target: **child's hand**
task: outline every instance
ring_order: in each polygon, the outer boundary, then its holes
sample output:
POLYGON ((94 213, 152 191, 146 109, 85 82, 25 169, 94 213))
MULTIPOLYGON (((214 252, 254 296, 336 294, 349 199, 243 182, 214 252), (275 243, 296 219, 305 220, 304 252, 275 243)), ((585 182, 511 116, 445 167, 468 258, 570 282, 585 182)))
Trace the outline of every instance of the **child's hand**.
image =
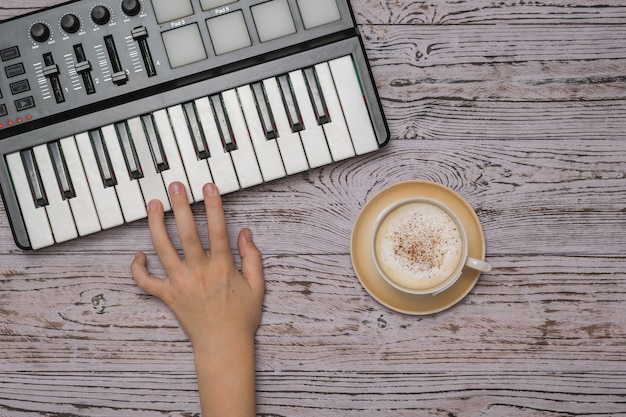
POLYGON ((221 199, 215 185, 209 183, 203 188, 204 193, 209 237, 209 251, 205 251, 199 236, 183 184, 173 183, 169 188, 178 231, 184 254, 184 259, 180 258, 169 238, 164 222, 163 206, 158 200, 150 201, 148 208, 148 220, 154 248, 166 271, 168 277, 163 279, 150 275, 146 267, 146 256, 139 251, 130 267, 133 277, 141 289, 161 299, 174 313, 193 345, 211 343, 224 332, 243 332, 249 337, 253 336, 259 324, 264 288, 261 254, 253 242, 250 230, 245 228, 239 233, 238 245, 242 260, 242 269, 240 273, 235 264, 230 247, 221 199))
POLYGON ((158 201, 151 201, 148 206, 148 222, 154 248, 168 276, 164 279, 151 275, 146 268, 147 258, 142 252, 137 253, 131 267, 131 273, 138 286, 148 293, 161 299, 173 312, 192 343, 194 350, 203 411, 205 415, 225 416, 254 415, 255 400, 254 383, 254 336, 261 319, 261 311, 265 285, 263 275, 261 254, 253 242, 250 229, 243 229, 239 234, 238 245, 242 260, 241 273, 236 267, 230 247, 221 199, 217 188, 212 184, 208 184, 203 188, 208 225, 209 251, 204 249, 197 230, 184 186, 179 183, 172 183, 169 187, 173 210, 184 255, 182 260, 169 239, 164 222, 163 205, 158 201))

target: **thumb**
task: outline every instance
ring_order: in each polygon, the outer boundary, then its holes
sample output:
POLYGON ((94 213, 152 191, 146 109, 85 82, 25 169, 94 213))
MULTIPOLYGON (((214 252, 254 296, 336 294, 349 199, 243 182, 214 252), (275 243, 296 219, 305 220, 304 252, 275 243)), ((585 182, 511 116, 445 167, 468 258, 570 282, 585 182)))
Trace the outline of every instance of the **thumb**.
POLYGON ((252 232, 247 228, 241 230, 238 239, 238 246, 242 261, 241 270, 243 277, 254 290, 263 294, 265 286, 261 253, 253 241, 252 232))
POLYGON ((131 266, 131 274, 138 287, 149 294, 162 299, 162 295, 165 294, 165 286, 167 285, 166 281, 150 274, 147 269, 147 256, 142 252, 137 252, 131 266))

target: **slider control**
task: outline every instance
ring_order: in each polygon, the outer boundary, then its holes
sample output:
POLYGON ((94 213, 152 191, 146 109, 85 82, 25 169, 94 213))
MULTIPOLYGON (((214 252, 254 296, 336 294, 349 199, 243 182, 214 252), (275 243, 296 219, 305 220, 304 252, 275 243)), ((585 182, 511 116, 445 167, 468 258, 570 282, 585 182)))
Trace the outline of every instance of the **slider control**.
POLYGON ((43 55, 44 63, 43 74, 49 79, 53 93, 57 103, 65 102, 65 98, 64 96, 59 78, 59 67, 55 64, 54 59, 51 53, 46 53, 43 55))
POLYGON ((131 32, 133 39, 137 41, 139 46, 140 50, 148 76, 151 77, 157 75, 156 69, 154 63, 147 40, 148 34, 146 27, 142 26, 133 29, 131 32))
POLYGON ((92 94, 96 92, 91 73, 92 68, 90 62, 86 59, 86 55, 82 44, 78 44, 73 47, 77 59, 77 63, 75 67, 76 72, 81 75, 87 94, 92 94))
POLYGON ((105 44, 110 61, 113 69, 112 80, 114 84, 119 85, 125 85, 128 81, 128 74, 122 67, 120 59, 112 36, 109 35, 104 38, 105 44))

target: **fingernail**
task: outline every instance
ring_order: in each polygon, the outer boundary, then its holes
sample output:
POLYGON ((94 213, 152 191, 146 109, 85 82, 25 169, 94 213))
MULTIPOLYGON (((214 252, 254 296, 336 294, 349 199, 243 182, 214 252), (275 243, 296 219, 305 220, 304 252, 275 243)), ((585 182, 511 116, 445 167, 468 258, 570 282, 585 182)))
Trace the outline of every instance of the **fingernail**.
POLYGON ((182 184, 178 182, 175 182, 170 185, 170 192, 173 194, 180 194, 184 192, 184 188, 182 184))
POLYGON ((148 211, 156 211, 158 208, 158 203, 154 200, 153 200, 149 202, 148 207, 148 211))
POLYGON ((204 187, 204 193, 207 195, 211 196, 216 195, 218 194, 218 190, 214 183, 206 183, 204 187))
POLYGON ((244 229, 244 230, 243 234, 245 239, 249 242, 253 243, 253 238, 252 233, 250 229, 244 229))

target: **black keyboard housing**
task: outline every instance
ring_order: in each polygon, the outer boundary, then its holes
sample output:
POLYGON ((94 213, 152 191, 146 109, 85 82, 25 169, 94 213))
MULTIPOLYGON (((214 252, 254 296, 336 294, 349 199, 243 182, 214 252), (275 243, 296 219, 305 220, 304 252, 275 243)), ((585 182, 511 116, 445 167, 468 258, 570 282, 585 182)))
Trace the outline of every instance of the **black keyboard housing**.
POLYGON ((121 0, 77 0, 0 22, 0 156, 0 186, 16 242, 21 248, 30 248, 6 164, 5 155, 177 104, 346 55, 353 56, 379 146, 384 146, 389 138, 388 129, 350 5, 348 0, 336 0, 341 19, 307 30, 299 13, 297 0, 287 0, 295 28, 294 33, 264 42, 259 39, 251 9, 265 1, 241 0, 214 9, 202 10, 201 0, 190 0, 194 14, 159 24, 151 0, 138 0, 141 11, 132 17, 124 12, 121 0), (230 13, 238 13, 246 20, 251 46, 218 55, 215 51, 207 25, 209 20, 230 13), (163 39, 165 33, 187 26, 197 27, 207 58, 172 69, 163 39), (106 24, 95 23, 92 13, 97 6, 106 8, 111 16, 106 24), (75 16, 79 26, 74 33, 67 33, 68 16, 75 16), (84 72, 88 73, 93 83, 93 91, 88 95, 84 72), (118 63, 107 48, 107 41, 116 47, 118 63), (42 28, 48 28, 47 39, 43 40, 42 28), (80 62, 81 49, 88 64, 80 62))

